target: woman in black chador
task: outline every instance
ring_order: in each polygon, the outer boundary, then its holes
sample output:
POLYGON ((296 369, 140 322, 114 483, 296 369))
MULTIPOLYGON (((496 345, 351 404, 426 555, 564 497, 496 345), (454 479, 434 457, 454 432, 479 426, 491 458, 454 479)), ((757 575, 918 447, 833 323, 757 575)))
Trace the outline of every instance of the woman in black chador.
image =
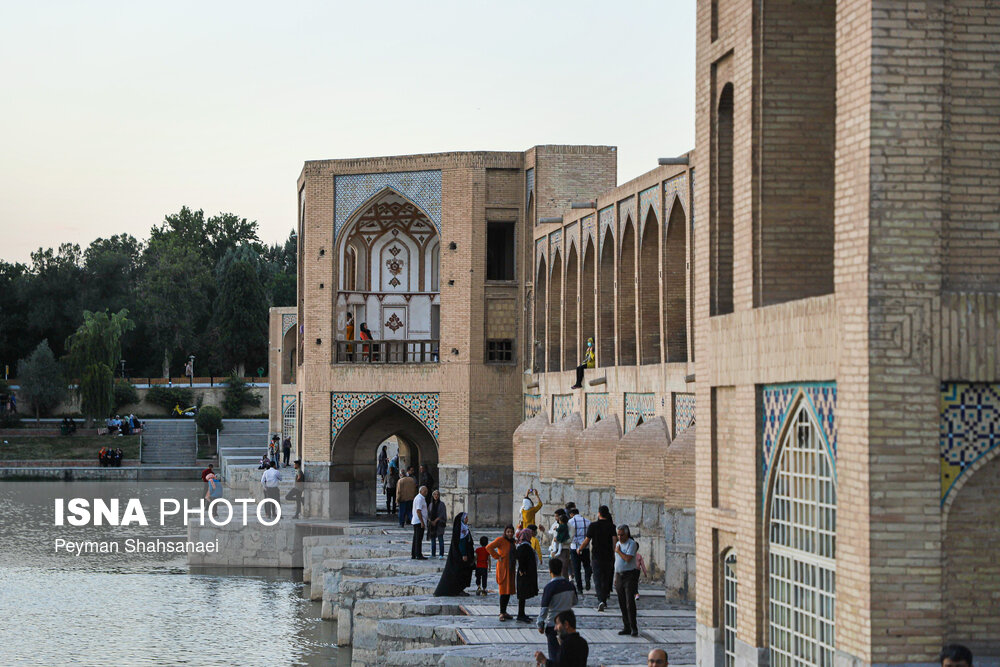
POLYGON ((476 563, 476 558, 471 531, 468 525, 468 514, 462 511, 454 519, 451 543, 445 567, 438 585, 433 596, 460 596, 469 595, 464 591, 471 583, 471 579, 476 563))

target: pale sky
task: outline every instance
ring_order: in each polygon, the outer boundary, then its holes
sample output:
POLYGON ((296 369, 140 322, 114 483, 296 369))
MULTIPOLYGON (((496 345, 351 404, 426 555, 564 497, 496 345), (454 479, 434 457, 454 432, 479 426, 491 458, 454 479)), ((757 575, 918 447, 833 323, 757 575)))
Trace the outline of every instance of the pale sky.
POLYGON ((694 147, 694 102, 695 0, 572 2, 433 2, 102 2, 1 2, 0 7, 0 260, 28 262, 31 251, 69 241, 86 246, 95 238, 125 232, 146 240, 149 228, 184 205, 213 214, 225 211, 258 221, 264 242, 283 241, 295 223, 295 181, 305 160, 465 150, 523 150, 537 144, 606 144, 619 146, 619 183, 654 168, 658 157, 678 155, 694 147))

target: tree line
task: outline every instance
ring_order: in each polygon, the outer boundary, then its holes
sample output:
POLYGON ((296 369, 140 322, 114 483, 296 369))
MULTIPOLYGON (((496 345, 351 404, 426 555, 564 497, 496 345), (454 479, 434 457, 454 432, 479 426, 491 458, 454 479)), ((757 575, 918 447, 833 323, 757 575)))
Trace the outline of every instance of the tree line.
POLYGON ((32 253, 30 264, 0 261, 0 362, 15 372, 16 362, 27 358, 45 340, 54 357, 61 360, 68 377, 92 377, 96 370, 72 363, 72 346, 100 344, 74 335, 80 330, 93 329, 95 313, 109 319, 126 310, 128 323, 120 332, 120 350, 111 351, 115 376, 121 375, 121 360, 125 360, 125 374, 130 377, 180 377, 190 354, 196 357, 195 371, 198 376, 243 374, 267 365, 268 307, 294 305, 296 296, 296 240, 292 233, 283 244, 265 245, 258 236, 258 223, 228 212, 207 218, 202 210, 182 209, 151 228, 148 241, 141 241, 126 233, 96 240, 85 249, 70 243, 32 253))

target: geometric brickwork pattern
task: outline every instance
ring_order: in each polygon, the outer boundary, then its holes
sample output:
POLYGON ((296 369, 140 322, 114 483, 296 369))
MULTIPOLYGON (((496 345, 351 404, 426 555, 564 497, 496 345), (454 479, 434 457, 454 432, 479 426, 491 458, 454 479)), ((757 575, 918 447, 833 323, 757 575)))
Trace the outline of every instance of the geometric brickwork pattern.
POLYGON ((673 408, 674 418, 674 437, 695 423, 695 394, 691 393, 674 393, 673 398, 674 404, 673 408))
MULTIPOLYGON (((636 204, 635 197, 633 196, 619 203, 618 215, 619 229, 624 230, 628 220, 632 221, 634 226, 636 223, 636 204)), ((635 234, 635 227, 633 230, 635 234)))
POLYGON ((297 319, 297 314, 293 313, 289 314, 282 314, 282 337, 290 329, 295 326, 297 319))
POLYGON ((609 412, 609 394, 605 392, 599 393, 585 393, 586 407, 586 424, 588 427, 602 420, 607 419, 609 412))
POLYGON ((685 211, 689 211, 688 200, 688 195, 687 178, 686 174, 681 174, 663 183, 663 188, 665 205, 667 208, 665 215, 669 215, 675 196, 679 199, 685 211))
POLYGON ((941 501, 942 505, 957 481, 978 460, 1000 444, 1000 384, 956 382, 946 382, 941 385, 940 455, 941 467, 941 501))
POLYGON ((539 265, 543 258, 548 258, 548 237, 543 237, 536 240, 535 245, 535 264, 536 274, 539 265))
POLYGON ((592 214, 582 219, 582 237, 581 242, 584 248, 586 246, 588 237, 596 245, 597 241, 596 236, 596 217, 592 214))
POLYGON ((343 226, 353 214, 375 194, 386 188, 391 188, 417 206, 433 223, 440 232, 441 228, 441 172, 437 170, 425 171, 343 175, 335 176, 335 206, 334 221, 336 237, 343 226))
POLYGON ((439 393, 396 393, 374 392, 331 392, 331 434, 334 438, 349 420, 376 401, 384 397, 392 401, 410 413, 426 427, 437 440, 439 433, 439 393))
POLYGON ((645 423, 655 416, 655 395, 652 393, 625 393, 625 433, 629 432, 637 427, 641 423, 645 423))
POLYGON ((801 392, 812 416, 820 427, 820 435, 832 461, 836 475, 837 438, 836 405, 836 382, 825 382, 823 383, 798 383, 774 385, 765 385, 762 389, 762 456, 763 480, 767 489, 768 477, 777 445, 777 441, 789 413, 789 408, 801 392))
POLYGON ((654 186, 639 193, 639 211, 638 216, 640 220, 640 226, 639 235, 643 234, 646 219, 650 210, 652 211, 657 220, 661 220, 660 209, 660 203, 659 188, 654 186))
POLYGON ((562 252, 562 229, 560 229, 549 235, 550 245, 550 251, 554 260, 556 252, 562 252))
POLYGON ((610 229, 613 237, 615 235, 614 222, 614 206, 608 206, 598 212, 599 224, 598 241, 599 239, 599 253, 603 250, 606 232, 606 230, 610 229))
POLYGON ((524 415, 523 420, 526 421, 535 417, 542 413, 542 396, 539 394, 523 394, 524 415))
POLYGON ((295 395, 282 395, 282 442, 286 439, 293 440, 296 429, 296 399, 295 395))
POLYGON ((534 189, 534 181, 535 179, 534 168, 526 169, 526 191, 525 195, 526 209, 530 206, 530 202, 534 189))
POLYGON ((574 412, 574 396, 571 394, 557 394, 552 396, 552 424, 568 416, 574 412))

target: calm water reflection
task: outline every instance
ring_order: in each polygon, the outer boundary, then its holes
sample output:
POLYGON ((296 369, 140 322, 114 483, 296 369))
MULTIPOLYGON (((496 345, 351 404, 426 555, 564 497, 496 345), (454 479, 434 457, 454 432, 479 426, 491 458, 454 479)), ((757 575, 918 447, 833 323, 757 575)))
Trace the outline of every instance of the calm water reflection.
MULTIPOLYGON (((291 580, 291 571, 250 569, 189 571, 183 556, 167 555, 106 554, 75 557, 53 551, 55 537, 77 540, 181 535, 179 526, 122 527, 109 529, 79 528, 70 533, 53 525, 52 497, 105 497, 96 483, 35 482, 31 483, 0 482, 0 665, 220 665, 326 665, 338 663, 335 628, 319 619, 319 605, 304 597, 301 582, 291 580)), ((157 493, 149 484, 130 490, 137 495, 157 493)))

